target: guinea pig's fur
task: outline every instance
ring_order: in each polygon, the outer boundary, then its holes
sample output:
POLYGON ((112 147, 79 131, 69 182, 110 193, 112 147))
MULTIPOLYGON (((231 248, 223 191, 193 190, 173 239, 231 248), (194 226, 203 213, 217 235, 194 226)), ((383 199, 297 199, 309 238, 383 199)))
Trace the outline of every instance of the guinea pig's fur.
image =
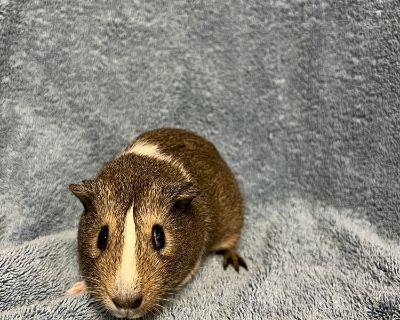
POLYGON ((238 272, 239 265, 246 267, 244 260, 234 251, 243 222, 243 204, 240 191, 232 173, 213 145, 203 138, 191 132, 179 129, 157 129, 141 135, 119 154, 105 165, 94 180, 85 180, 78 184, 71 184, 69 188, 80 200, 85 208, 79 223, 78 238, 79 265, 84 281, 83 285, 72 293, 86 289, 99 299, 108 310, 118 317, 137 318, 153 310, 178 286, 187 282, 199 266, 204 255, 210 251, 221 251, 224 255, 224 267, 231 263, 238 272), (165 245, 160 249, 155 249, 153 228, 160 225, 164 233, 165 245), (100 237, 104 238, 105 248, 98 245, 100 237))

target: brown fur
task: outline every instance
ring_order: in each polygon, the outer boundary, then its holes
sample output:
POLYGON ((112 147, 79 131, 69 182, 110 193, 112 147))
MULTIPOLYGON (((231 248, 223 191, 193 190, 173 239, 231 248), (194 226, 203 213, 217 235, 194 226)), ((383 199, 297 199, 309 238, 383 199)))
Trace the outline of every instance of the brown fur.
POLYGON ((184 281, 188 277, 198 261, 208 251, 224 250, 232 252, 240 236, 240 232, 243 222, 243 202, 238 186, 232 173, 214 146, 203 138, 191 132, 178 129, 158 129, 142 134, 127 147, 125 151, 137 142, 147 143, 157 145, 160 152, 177 161, 188 172, 190 177, 186 176, 178 166, 156 158, 129 153, 122 153, 106 164, 95 179, 70 186, 71 191, 84 203, 85 211, 81 217, 78 233, 78 245, 80 269, 90 291, 108 307, 112 304, 110 296, 117 267, 121 260, 121 256, 125 215, 132 203, 137 236, 137 266, 143 301, 135 314, 143 314, 153 309, 160 299, 184 281), (151 232, 154 224, 163 225, 167 245, 158 252, 153 249, 151 241, 151 232), (109 237, 106 250, 102 253, 96 246, 97 236, 103 225, 109 225, 109 237), (185 212, 171 212, 171 206, 177 198, 194 198, 190 206, 185 212))

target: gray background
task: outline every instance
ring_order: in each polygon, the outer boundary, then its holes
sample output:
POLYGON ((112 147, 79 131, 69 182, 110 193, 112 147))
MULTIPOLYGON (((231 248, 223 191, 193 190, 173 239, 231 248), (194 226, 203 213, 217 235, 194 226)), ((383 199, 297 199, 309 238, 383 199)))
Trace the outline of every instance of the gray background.
POLYGON ((70 183, 94 176, 101 166, 138 134, 152 128, 170 126, 191 129, 212 140, 236 173, 246 199, 246 221, 239 250, 248 262, 250 272, 223 271, 221 257, 210 256, 194 279, 155 319, 330 319, 334 318, 369 319, 400 319, 399 189, 400 65, 400 9, 398 1, 347 0, 322 1, 175 1, 32 1, 0 0, 0 318, 75 319, 108 319, 87 295, 71 298, 64 297, 63 292, 79 278, 76 257, 76 228, 82 207, 65 187, 70 183))

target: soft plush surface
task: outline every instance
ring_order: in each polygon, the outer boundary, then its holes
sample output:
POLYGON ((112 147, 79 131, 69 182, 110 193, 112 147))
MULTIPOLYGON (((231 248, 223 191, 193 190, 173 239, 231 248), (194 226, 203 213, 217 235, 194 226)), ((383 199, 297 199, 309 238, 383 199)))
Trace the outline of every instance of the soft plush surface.
POLYGON ((236 173, 246 199, 246 221, 239 250, 247 260, 250 272, 223 271, 221 256, 210 256, 195 277, 155 319, 400 319, 400 253, 399 249, 400 125, 400 7, 397 0, 231 1, 68 1, 64 0, 36 1, 0 0, 0 319, 107 319, 88 295, 71 298, 62 295, 78 278, 75 232, 82 206, 67 189, 67 184, 94 176, 104 162, 111 158, 135 136, 148 129, 165 126, 186 128, 196 131, 213 141, 236 173))

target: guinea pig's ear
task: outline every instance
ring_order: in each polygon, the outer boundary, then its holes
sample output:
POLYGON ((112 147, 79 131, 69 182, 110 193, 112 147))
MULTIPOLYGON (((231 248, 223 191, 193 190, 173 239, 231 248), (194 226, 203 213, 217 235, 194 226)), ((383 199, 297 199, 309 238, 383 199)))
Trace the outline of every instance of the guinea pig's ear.
POLYGON ((69 185, 69 189, 81 202, 86 212, 92 208, 93 199, 94 197, 93 186, 93 180, 84 180, 80 183, 76 184, 71 184, 69 185))
POLYGON ((182 200, 190 201, 194 199, 196 197, 200 195, 200 192, 195 187, 192 182, 187 182, 178 186, 177 195, 177 199, 184 201, 182 200))
POLYGON ((175 185, 175 194, 174 201, 172 209, 174 211, 181 209, 187 209, 189 208, 191 203, 194 198, 200 195, 200 193, 194 185, 190 182, 186 182, 186 183, 175 185))

